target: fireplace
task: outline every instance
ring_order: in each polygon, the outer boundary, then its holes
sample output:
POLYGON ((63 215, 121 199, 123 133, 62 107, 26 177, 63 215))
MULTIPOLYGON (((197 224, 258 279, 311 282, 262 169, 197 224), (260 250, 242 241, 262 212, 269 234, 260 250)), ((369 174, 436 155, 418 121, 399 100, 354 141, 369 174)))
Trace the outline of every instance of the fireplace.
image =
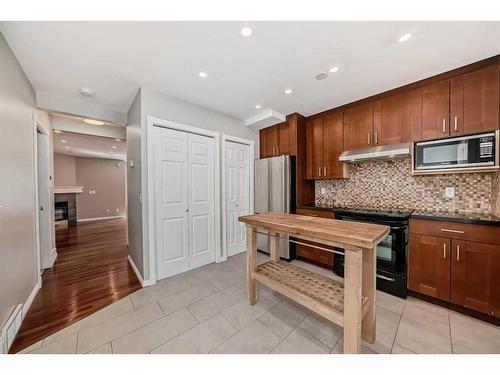
POLYGON ((67 201, 64 201, 60 202, 55 202, 55 221, 68 220, 69 217, 68 212, 68 203, 67 201))

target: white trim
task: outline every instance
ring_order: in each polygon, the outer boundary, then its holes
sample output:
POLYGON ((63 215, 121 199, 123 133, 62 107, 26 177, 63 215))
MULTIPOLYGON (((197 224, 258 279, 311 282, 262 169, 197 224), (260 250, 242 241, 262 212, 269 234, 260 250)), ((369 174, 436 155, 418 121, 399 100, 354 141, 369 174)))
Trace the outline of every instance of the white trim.
POLYGON ((152 285, 149 280, 147 280, 145 281, 137 268, 135 264, 131 258, 129 254, 128 256, 128 260, 134 272, 142 287, 146 287, 150 285, 152 285))
POLYGON ((124 218, 127 216, 108 216, 106 217, 97 217, 93 218, 77 219, 77 222, 84 222, 95 221, 113 219, 120 218, 124 218))
POLYGON ((178 123, 146 115, 147 121, 147 194, 146 198, 147 202, 148 232, 148 247, 147 252, 149 255, 149 281, 150 285, 156 284, 156 263, 155 230, 155 210, 154 177, 154 126, 162 127, 210 137, 214 139, 214 205, 215 209, 214 213, 215 231, 215 262, 219 263, 225 260, 221 243, 221 220, 220 201, 221 197, 220 192, 221 181, 220 162, 220 141, 221 133, 209 130, 178 123))
POLYGON ((226 141, 228 141, 248 145, 250 153, 249 158, 250 165, 249 176, 250 190, 249 188, 250 201, 249 207, 250 211, 249 214, 254 214, 254 156, 254 149, 255 141, 241 138, 222 133, 221 146, 221 196, 222 238, 222 260, 227 260, 226 226, 227 222, 226 213, 226 160, 225 156, 226 152, 226 141))
POLYGON ((42 284, 41 279, 39 279, 37 283, 34 287, 27 299, 22 308, 22 319, 24 319, 30 308, 42 284))

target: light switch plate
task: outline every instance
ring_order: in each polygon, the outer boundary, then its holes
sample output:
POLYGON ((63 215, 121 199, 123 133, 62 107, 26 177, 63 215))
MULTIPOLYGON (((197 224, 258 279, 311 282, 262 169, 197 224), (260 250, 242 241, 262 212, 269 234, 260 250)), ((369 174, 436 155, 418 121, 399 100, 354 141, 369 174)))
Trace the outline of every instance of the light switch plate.
POLYGON ((455 188, 453 187, 446 187, 445 190, 445 197, 449 198, 453 198, 455 195, 455 188))

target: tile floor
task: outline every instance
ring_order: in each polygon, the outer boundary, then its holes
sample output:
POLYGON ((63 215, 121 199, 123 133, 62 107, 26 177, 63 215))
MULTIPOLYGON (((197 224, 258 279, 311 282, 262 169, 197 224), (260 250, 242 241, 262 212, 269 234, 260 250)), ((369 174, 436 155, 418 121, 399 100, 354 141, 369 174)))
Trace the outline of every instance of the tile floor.
MULTIPOLYGON (((25 349, 23 353, 342 353, 342 329, 264 287, 259 287, 259 300, 255 306, 248 305, 245 296, 245 254, 239 254, 220 264, 213 264, 173 277, 159 281, 156 285, 142 289, 25 349)), ((363 352, 368 354, 379 353, 407 354, 412 353, 500 353, 500 328, 476 320, 413 298, 403 300, 378 291, 377 296, 377 341, 373 344, 363 343, 363 352)), ((334 278, 330 271, 298 261, 299 265, 334 278)), ((259 252, 259 260, 264 261, 267 257, 259 252)))

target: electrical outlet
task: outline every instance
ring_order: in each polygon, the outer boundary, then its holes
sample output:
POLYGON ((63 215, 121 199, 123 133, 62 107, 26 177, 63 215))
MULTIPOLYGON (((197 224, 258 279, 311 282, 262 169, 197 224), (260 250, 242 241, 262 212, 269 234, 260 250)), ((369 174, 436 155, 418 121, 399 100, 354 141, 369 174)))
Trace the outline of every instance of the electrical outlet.
POLYGON ((448 198, 453 198, 455 195, 455 188, 453 187, 446 187, 445 190, 445 197, 448 198))
POLYGON ((326 188, 322 187, 320 189, 320 193, 322 194, 326 194, 326 188))
POLYGON ((110 211, 110 209, 106 209, 106 212, 109 213, 110 211))

